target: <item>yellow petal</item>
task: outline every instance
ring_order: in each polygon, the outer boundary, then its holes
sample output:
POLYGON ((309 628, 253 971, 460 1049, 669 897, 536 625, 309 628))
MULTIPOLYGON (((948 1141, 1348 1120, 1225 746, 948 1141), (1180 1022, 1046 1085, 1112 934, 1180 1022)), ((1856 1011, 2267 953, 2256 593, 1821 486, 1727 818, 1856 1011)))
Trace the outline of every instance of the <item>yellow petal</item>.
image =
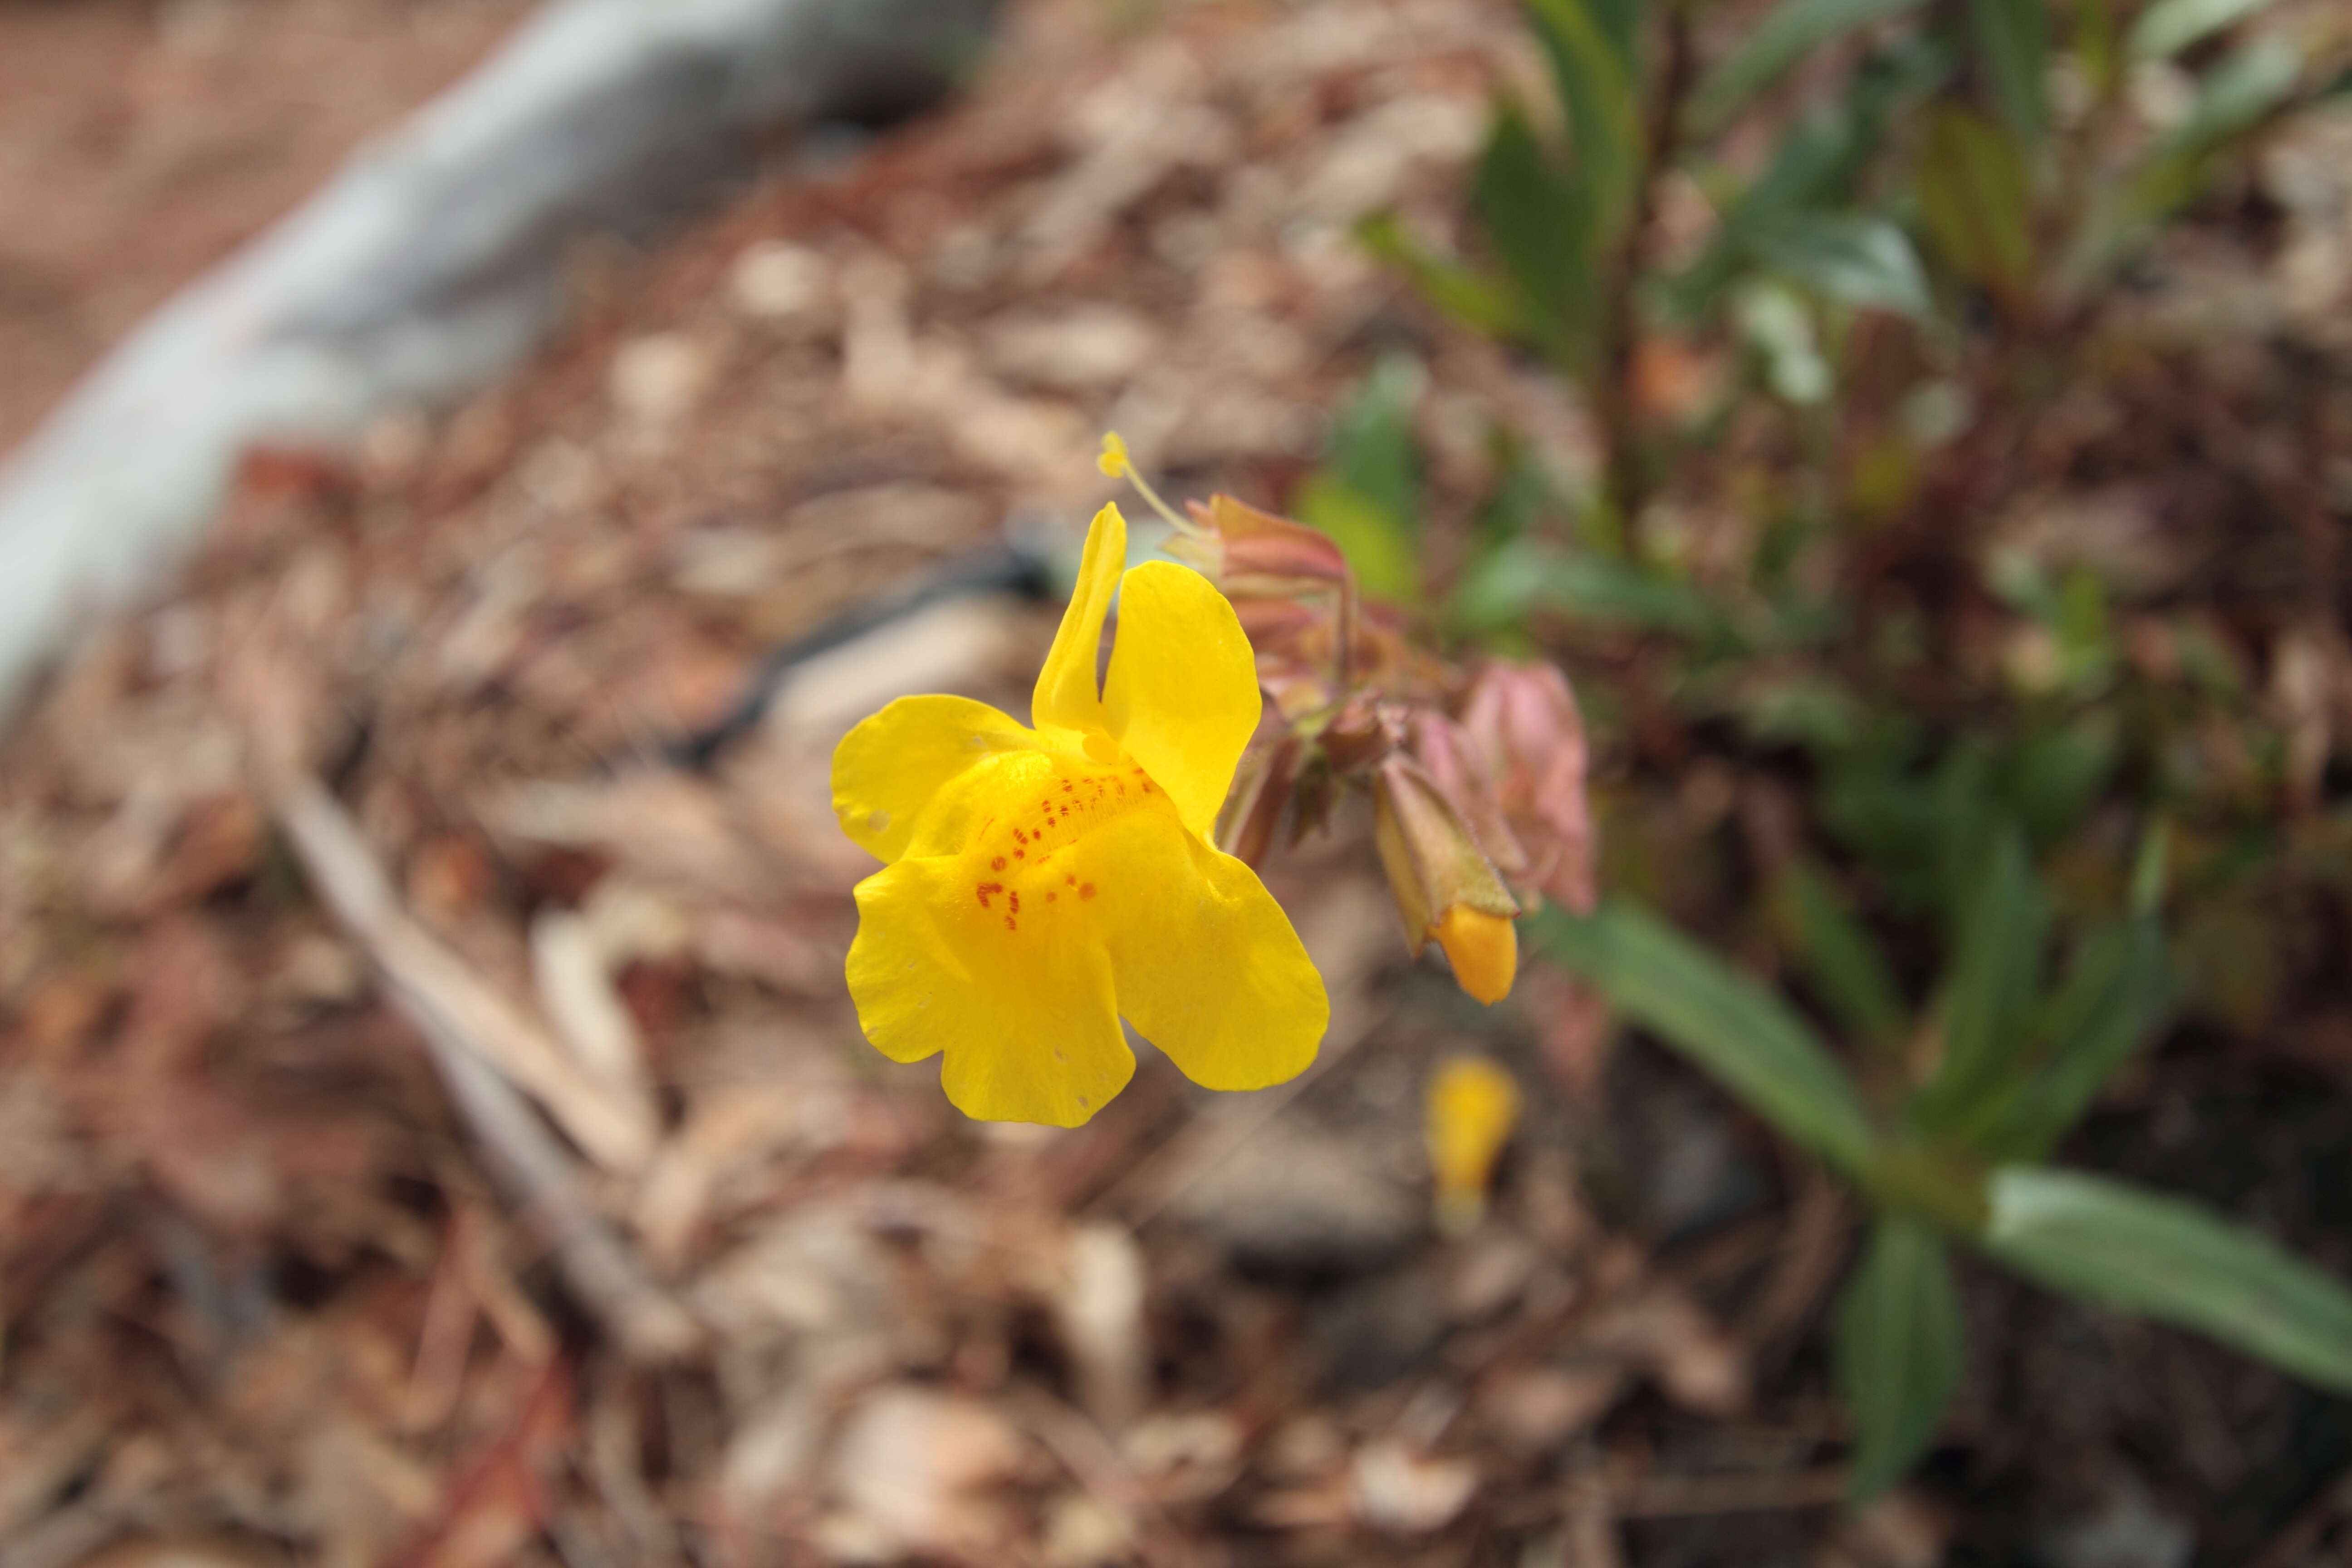
POLYGON ((1135 1028, 1203 1088, 1229 1090, 1258 1089, 1290 1079, 1312 1061, 1330 1013, 1323 983, 1286 916, 1250 868, 1181 826, 1171 810, 1160 806, 1136 811, 1088 836, 1074 856, 1083 885, 1097 889, 1089 903, 1109 949, 1118 1009, 1135 1028))
POLYGON ((1099 730, 1103 725, 1103 706, 1097 679, 1102 628, 1125 563, 1126 524, 1115 505, 1105 505, 1093 519, 1084 550, 1078 580, 1033 693, 1033 723, 1041 729, 1049 725, 1074 731, 1099 730))
POLYGON ((1425 1098, 1425 1139, 1434 1177, 1441 1222, 1449 1232, 1459 1234, 1474 1227, 1481 1213, 1495 1164, 1517 1121, 1520 1100, 1514 1081, 1500 1067, 1481 1057, 1455 1057, 1445 1061, 1432 1079, 1425 1098))
POLYGON ((1259 721, 1261 700, 1251 647, 1230 602, 1200 574, 1169 563, 1145 563, 1126 574, 1121 588, 1119 622, 1103 696, 1109 732, 1169 795, 1186 826, 1203 836, 1211 830, 1245 746, 1259 721))
POLYGON ((1482 1004, 1490 1005, 1507 997, 1516 978, 1516 933, 1511 919, 1457 903, 1447 908, 1430 932, 1444 950, 1461 988, 1482 1004))
POLYGON ((973 1118, 1077 1126, 1125 1086, 1134 1067, 1114 1009, 1109 961, 1098 941, 1090 941, 1075 899, 1066 919, 1005 888, 983 894, 965 856, 903 858, 857 886, 860 927, 847 961, 848 986, 868 1040, 892 1059, 909 1063, 944 1050, 942 1084, 951 1102, 973 1118))
POLYGON ((945 785, 982 758, 1005 751, 1034 747, 1036 735, 991 706, 951 695, 901 698, 858 724, 837 746, 832 763, 833 805, 845 836, 880 859, 893 862, 906 853, 915 831, 918 816, 945 785))

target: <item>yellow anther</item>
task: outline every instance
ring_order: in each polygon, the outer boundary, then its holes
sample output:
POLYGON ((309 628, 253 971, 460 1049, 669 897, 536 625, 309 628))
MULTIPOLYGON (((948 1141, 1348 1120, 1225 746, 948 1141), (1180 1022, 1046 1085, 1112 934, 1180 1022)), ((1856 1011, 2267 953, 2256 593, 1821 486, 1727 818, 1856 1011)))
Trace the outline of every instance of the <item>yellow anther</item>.
POLYGON ((1097 464, 1099 470, 1107 477, 1114 479, 1126 478, 1131 471, 1131 464, 1127 448, 1122 437, 1115 432, 1108 432, 1103 437, 1097 464))

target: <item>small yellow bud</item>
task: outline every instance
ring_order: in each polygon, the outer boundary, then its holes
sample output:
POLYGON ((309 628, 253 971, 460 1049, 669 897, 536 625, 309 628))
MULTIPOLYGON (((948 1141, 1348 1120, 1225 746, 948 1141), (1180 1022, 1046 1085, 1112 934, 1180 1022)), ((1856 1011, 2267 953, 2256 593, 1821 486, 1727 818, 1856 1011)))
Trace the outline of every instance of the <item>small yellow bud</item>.
POLYGON ((1428 1085, 1425 1097, 1425 1141, 1435 1183, 1438 1225, 1449 1235, 1460 1236, 1475 1228, 1482 1216, 1496 1162, 1515 1126, 1520 1108, 1519 1095, 1510 1076, 1487 1058, 1463 1056, 1450 1058, 1441 1065, 1428 1085))
POLYGON ((1511 919, 1457 903, 1446 909, 1429 932, 1444 950, 1461 988, 1481 1003, 1490 1005, 1508 996, 1516 977, 1517 954, 1515 927, 1511 919))
POLYGON ((1508 994, 1516 974, 1516 937, 1511 922, 1518 908, 1452 803, 1421 766, 1400 752, 1381 762, 1375 778, 1375 841, 1412 947, 1417 956, 1433 938, 1446 950, 1458 983, 1466 993, 1489 1005, 1508 994))
POLYGON ((1109 478, 1116 479, 1127 477, 1132 471, 1128 451, 1122 437, 1115 432, 1108 432, 1103 437, 1097 465, 1101 473, 1109 478))

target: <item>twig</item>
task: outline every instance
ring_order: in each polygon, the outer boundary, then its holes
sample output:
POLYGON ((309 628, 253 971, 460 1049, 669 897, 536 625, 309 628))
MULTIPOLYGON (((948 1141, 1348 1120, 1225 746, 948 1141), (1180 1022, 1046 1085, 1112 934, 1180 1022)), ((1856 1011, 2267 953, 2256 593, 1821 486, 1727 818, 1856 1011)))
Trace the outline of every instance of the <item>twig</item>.
POLYGON ((390 1001, 417 1026, 456 1106, 482 1147, 490 1169, 547 1245, 571 1290, 632 1356, 651 1360, 674 1358, 701 1338, 697 1321, 647 1278, 624 1242, 583 1194, 576 1164, 516 1087, 527 1073, 538 1078, 541 1101, 587 1146, 592 1139, 625 1151, 632 1136, 650 1146, 650 1122, 640 1131, 619 1119, 605 1093, 574 1076, 557 1047, 483 980, 407 917, 347 814, 314 780, 305 777, 286 789, 278 811, 288 837, 325 902, 375 961, 390 1001))
POLYGON ((1101 1429, 1079 1411, 1038 1391, 1024 1391, 1010 1403, 1014 1416, 1043 1443, 1094 1500, 1126 1521, 1134 1531, 1139 1552, 1155 1568, 1181 1568, 1194 1561, 1173 1521, 1139 1479, 1101 1429))
POLYGON ((485 1061, 539 1102, 586 1153, 609 1171, 641 1171, 652 1153, 656 1130, 651 1106, 592 1077, 570 1058, 552 1035, 408 916, 347 812, 312 778, 294 781, 278 802, 278 817, 322 899, 380 969, 397 1004, 427 1029, 485 1061))

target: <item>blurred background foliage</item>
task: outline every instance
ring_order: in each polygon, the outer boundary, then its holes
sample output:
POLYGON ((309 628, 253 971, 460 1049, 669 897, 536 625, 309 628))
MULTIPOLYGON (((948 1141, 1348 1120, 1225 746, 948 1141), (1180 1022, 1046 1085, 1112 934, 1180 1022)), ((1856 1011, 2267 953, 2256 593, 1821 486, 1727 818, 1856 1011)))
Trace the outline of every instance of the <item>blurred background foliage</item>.
POLYGON ((2265 22, 2263 0, 1786 0, 1725 49, 1699 47, 1706 6, 1620 0, 1528 0, 1544 79, 1499 92, 1467 196, 1469 242, 1449 248, 1377 214, 1359 236, 1460 329, 1498 340, 1577 392, 1599 435, 1590 475, 1549 472, 1517 431, 1492 429, 1493 489, 1446 537, 1427 529, 1414 424, 1428 378, 1407 353, 1382 361, 1336 417, 1329 456, 1294 497, 1297 513, 1344 543, 1369 593, 1409 606, 1451 644, 1557 656, 1576 678, 1601 745, 1606 905, 1595 917, 1538 916, 1534 942, 1857 1189, 1879 1217, 1836 1315, 1834 1372, 1856 1427, 1855 1496, 1882 1492, 1928 1447, 1966 1353, 1946 1243, 1959 1239, 2041 1284, 2200 1329, 2320 1385, 2352 1390, 2352 1292, 2206 1208, 2044 1164, 2113 1079, 2166 1035, 2257 1036, 2341 984, 2352 837, 2322 671, 2342 657, 2342 586, 2321 475, 2278 470, 2158 530, 2115 508, 2118 484, 2168 482, 2180 438, 2159 419, 2091 442, 2053 437, 2094 405, 2141 404, 2175 358, 2139 305, 2149 256, 2173 226, 2260 226, 2248 173, 2271 132, 2352 92, 2342 37, 2265 22), (1710 844, 1661 837, 1664 804, 1703 788, 1722 798, 1710 844), (2251 594, 2216 559, 2276 547, 2290 582, 2251 594))

